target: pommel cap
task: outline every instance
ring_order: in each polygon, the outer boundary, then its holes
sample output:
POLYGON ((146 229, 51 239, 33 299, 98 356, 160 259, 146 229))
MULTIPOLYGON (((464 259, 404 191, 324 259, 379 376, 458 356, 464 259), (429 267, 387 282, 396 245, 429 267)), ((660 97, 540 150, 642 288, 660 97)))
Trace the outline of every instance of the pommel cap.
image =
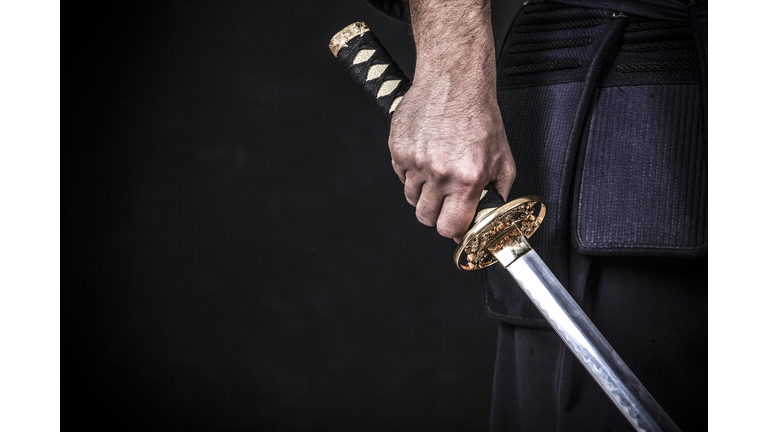
POLYGON ((334 56, 337 56, 340 49, 345 46, 350 40, 367 32, 371 29, 363 22, 356 22, 349 25, 334 35, 330 42, 329 47, 334 56))

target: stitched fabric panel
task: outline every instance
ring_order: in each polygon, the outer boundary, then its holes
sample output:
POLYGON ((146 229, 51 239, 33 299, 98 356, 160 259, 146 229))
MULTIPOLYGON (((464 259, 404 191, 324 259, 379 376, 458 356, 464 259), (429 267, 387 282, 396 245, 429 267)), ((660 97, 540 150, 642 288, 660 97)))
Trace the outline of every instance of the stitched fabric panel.
POLYGON ((701 116, 698 86, 692 85, 647 85, 641 86, 604 88, 600 90, 591 121, 581 184, 592 186, 578 190, 578 202, 575 239, 577 250, 583 253, 603 255, 607 254, 693 256, 706 254, 707 234, 706 145, 701 135, 701 116))
POLYGON ((698 77, 692 30, 690 22, 656 21, 633 17, 628 27, 635 26, 636 30, 625 32, 610 65, 605 68, 601 86, 623 86, 649 84, 698 84, 698 77), (646 28, 641 25, 655 23, 671 23, 679 26, 668 28, 650 25, 646 28))
MULTIPOLYGON (((533 13, 522 12, 518 15, 503 44, 499 67, 500 72, 497 76, 497 85, 498 89, 520 87, 549 83, 560 83, 581 81, 585 78, 586 68, 597 46, 595 42, 604 34, 610 22, 611 12, 574 7, 549 9, 533 13)), ((543 3, 549 6, 553 3, 543 3)))

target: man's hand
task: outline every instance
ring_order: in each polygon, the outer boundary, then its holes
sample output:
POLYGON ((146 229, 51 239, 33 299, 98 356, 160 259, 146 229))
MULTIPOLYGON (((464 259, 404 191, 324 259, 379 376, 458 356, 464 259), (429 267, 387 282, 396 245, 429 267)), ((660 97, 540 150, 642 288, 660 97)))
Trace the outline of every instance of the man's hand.
POLYGON ((468 229, 484 186, 491 182, 505 199, 515 176, 515 168, 496 98, 496 85, 495 61, 489 2, 466 0, 448 2, 433 0, 411 0, 411 18, 417 52, 417 60, 413 84, 402 100, 393 116, 389 141, 393 167, 403 183, 407 201, 415 207, 418 220, 425 225, 436 226, 440 235, 458 240, 468 229))

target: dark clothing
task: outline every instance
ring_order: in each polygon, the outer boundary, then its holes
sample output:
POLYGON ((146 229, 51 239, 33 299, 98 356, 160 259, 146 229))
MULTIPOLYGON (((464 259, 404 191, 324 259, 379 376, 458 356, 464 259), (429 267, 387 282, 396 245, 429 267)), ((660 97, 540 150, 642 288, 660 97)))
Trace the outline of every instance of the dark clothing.
MULTIPOLYGON (((652 258, 587 257, 572 251, 569 284, 585 291, 571 292, 616 351, 682 431, 706 430, 707 423, 707 277, 705 260, 652 258)), ((499 329, 491 422, 491 431, 630 431, 634 430, 552 330, 502 323, 499 329)))
MULTIPOLYGON (((702 75, 692 28, 688 21, 668 21, 615 15, 612 11, 562 6, 556 3, 530 3, 519 12, 502 47, 497 81, 498 99, 518 173, 509 195, 513 197, 534 194, 541 196, 547 204, 547 216, 530 243, 568 289, 570 249, 588 256, 636 256, 678 258, 705 258, 707 249, 707 150, 702 75)), ((493 268, 486 273, 489 314, 512 324, 547 326, 534 307, 515 290, 506 290, 509 278, 503 269, 493 268)))
MULTIPOLYGON (((564 0, 556 2, 529 1, 518 13, 502 45, 497 77, 498 100, 518 174, 508 196, 540 195, 547 205, 547 216, 530 243, 636 375, 683 431, 706 428, 707 348, 707 279, 706 0, 688 4, 672 0, 564 0)), ((491 424, 492 431, 616 431, 633 429, 592 380, 503 268, 495 265, 483 272, 483 287, 487 313, 500 323, 491 424)), ((378 8, 405 19, 407 7, 397 2, 372 1, 378 8)))

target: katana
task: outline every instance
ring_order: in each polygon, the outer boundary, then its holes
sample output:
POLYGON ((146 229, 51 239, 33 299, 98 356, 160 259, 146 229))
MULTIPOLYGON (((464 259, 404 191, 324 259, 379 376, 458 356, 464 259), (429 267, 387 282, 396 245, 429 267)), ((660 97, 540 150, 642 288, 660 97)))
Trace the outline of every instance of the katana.
MULTIPOLYGON (((674 423, 623 361, 530 245, 527 240, 540 225, 546 213, 546 206, 538 196, 526 196, 507 203, 490 184, 484 190, 473 225, 463 237, 454 254, 454 261, 460 270, 473 271, 501 263, 555 331, 609 398, 637 431, 680 431, 674 423)), ((333 37, 329 46, 332 52, 349 71, 354 81, 361 85, 379 112, 389 123, 398 104, 410 86, 410 82, 366 25, 360 21, 346 27, 333 37)))

